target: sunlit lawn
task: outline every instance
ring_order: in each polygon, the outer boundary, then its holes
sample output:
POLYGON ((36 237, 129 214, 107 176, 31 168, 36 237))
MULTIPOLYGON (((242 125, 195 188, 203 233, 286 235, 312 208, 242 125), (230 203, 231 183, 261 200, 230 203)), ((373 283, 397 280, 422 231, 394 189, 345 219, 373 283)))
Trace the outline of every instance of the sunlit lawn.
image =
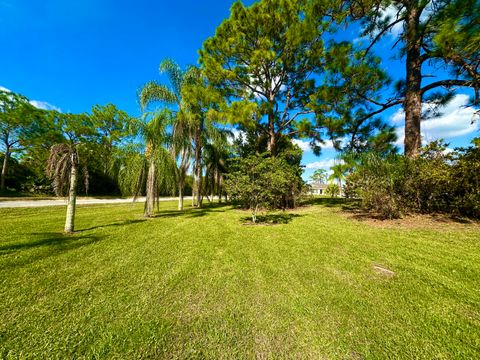
POLYGON ((178 213, 174 202, 161 204, 159 216, 150 220, 142 219, 142 204, 78 207, 77 232, 74 236, 62 236, 64 207, 0 210, 0 358, 256 358, 480 358, 480 232, 476 226, 441 226, 437 228, 379 228, 342 216, 339 208, 328 203, 300 209, 278 218, 280 224, 252 226, 243 224, 248 213, 221 206, 178 213), (394 276, 375 271, 375 265, 391 270, 394 276))

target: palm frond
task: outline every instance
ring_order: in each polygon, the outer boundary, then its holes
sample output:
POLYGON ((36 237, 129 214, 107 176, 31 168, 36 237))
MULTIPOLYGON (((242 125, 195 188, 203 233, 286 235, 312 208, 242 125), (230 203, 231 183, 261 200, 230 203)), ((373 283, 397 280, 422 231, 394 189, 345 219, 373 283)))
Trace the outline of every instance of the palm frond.
POLYGON ((52 146, 49 157, 47 163, 47 176, 52 179, 52 184, 54 191, 57 196, 62 196, 65 188, 69 181, 70 172, 72 165, 71 161, 73 149, 65 144, 58 144, 53 146, 52 146))
POLYGON ((146 160, 144 155, 138 152, 129 152, 123 160, 123 163, 119 171, 119 185, 122 195, 132 195, 136 198, 137 196, 141 194, 144 188, 146 169, 146 160))
POLYGON ((151 103, 155 101, 162 102, 169 104, 173 104, 178 103, 178 98, 174 91, 166 86, 155 81, 150 81, 144 85, 140 91, 139 98, 142 109, 146 107, 151 103))
POLYGON ((170 58, 166 58, 160 63, 159 68, 159 72, 166 74, 173 89, 176 94, 180 94, 180 93, 184 79, 184 74, 178 64, 170 58))

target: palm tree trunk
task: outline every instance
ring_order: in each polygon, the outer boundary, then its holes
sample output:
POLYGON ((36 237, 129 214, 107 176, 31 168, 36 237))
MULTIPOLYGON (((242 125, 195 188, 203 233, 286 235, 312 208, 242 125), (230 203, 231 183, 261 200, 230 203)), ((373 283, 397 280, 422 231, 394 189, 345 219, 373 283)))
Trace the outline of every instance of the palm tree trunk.
POLYGON ((196 192, 197 191, 196 188, 197 184, 196 179, 196 163, 194 163, 193 168, 193 177, 194 177, 192 185, 192 207, 195 207, 196 197, 197 199, 196 192))
POLYGON ((183 194, 184 186, 184 178, 183 173, 181 176, 180 174, 179 185, 178 189, 179 191, 178 210, 181 211, 184 209, 184 204, 183 206, 184 200, 184 192, 183 194))
POLYGON ((217 169, 213 169, 215 170, 212 173, 212 180, 210 192, 211 192, 211 201, 214 202, 215 193, 216 185, 216 177, 217 169))
POLYGON ((77 187, 78 178, 77 175, 77 166, 76 161, 74 153, 71 158, 72 163, 70 175, 70 181, 69 196, 68 200, 66 216, 65 229, 64 228, 65 233, 74 233, 74 225, 76 205, 77 187))
MULTIPOLYGON (((221 186, 220 181, 220 172, 217 167, 215 170, 215 182, 216 186, 215 188, 215 192, 217 195, 220 194, 220 190, 221 186)), ((219 196, 219 203, 221 203, 221 196, 219 196)))
POLYGON ((6 145, 6 150, 4 156, 3 164, 2 169, 0 181, 0 190, 3 191, 5 190, 5 180, 7 172, 9 156, 10 156, 10 151, 9 153, 10 148, 7 146, 6 145))
POLYGON ((146 197, 146 201, 144 215, 146 217, 153 217, 154 213, 155 199, 155 164, 153 160, 151 160, 149 166, 147 178, 146 197))
POLYGON ((200 208, 202 205, 202 169, 201 158, 202 154, 201 133, 201 129, 200 127, 196 129, 195 140, 196 145, 195 152, 196 174, 195 173, 196 191, 196 197, 197 199, 196 206, 200 208))

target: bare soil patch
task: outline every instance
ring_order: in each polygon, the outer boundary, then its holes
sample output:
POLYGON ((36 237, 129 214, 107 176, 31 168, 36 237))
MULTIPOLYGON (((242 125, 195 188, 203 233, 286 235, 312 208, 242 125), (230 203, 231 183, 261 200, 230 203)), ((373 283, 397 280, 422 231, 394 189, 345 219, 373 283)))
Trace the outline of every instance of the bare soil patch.
POLYGON ((370 226, 384 228, 423 229, 421 228, 432 229, 476 229, 480 230, 480 221, 471 219, 451 216, 444 214, 422 214, 408 215, 398 219, 384 219, 377 214, 357 209, 358 210, 349 210, 343 212, 343 216, 366 224, 370 226))

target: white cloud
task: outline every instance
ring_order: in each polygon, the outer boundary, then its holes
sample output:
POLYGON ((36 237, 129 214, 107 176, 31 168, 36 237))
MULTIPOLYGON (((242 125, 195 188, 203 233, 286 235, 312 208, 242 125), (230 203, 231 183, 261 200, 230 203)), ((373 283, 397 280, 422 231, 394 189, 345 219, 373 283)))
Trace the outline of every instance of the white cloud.
MULTIPOLYGON (((39 109, 46 110, 53 110, 61 112, 61 109, 58 107, 48 103, 48 102, 36 100, 29 100, 30 104, 39 109)), ((2 86, 0 86, 0 90, 6 91, 7 92, 11 92, 11 90, 6 88, 2 86)))
POLYGON ((306 164, 305 163, 305 168, 308 169, 321 169, 321 168, 329 170, 337 161, 336 159, 325 159, 323 160, 322 160, 306 164))
MULTIPOLYGON (((389 20, 388 22, 389 24, 396 21, 399 14, 397 7, 392 4, 387 7, 380 9, 380 20, 386 20, 387 16, 389 20)), ((392 26, 386 34, 388 34, 392 40, 398 39, 399 36, 403 33, 404 29, 404 20, 397 22, 393 27, 392 26)), ((434 11, 432 2, 430 2, 425 8, 421 14, 420 19, 421 23, 427 21, 430 16, 434 11)), ((354 43, 358 43, 362 41, 368 39, 364 37, 359 37, 354 39, 354 43)), ((375 37, 378 33, 378 31, 372 35, 375 37)))
POLYGON ((47 102, 35 100, 31 100, 30 103, 30 104, 39 109, 46 110, 54 110, 60 112, 61 112, 61 109, 55 106, 50 104, 47 102))
POLYGON ((395 130, 397 136, 397 140, 395 141, 395 145, 400 147, 404 146, 405 131, 404 126, 400 126, 402 127, 397 127, 395 130))
POLYGON ((405 119, 405 114, 403 108, 399 108, 390 118, 391 121, 395 124, 400 124, 404 123, 405 119))
POLYGON ((233 136, 234 137, 228 136, 227 142, 228 141, 230 145, 233 145, 234 141, 239 140, 237 139, 242 138, 244 143, 245 143, 246 139, 245 132, 242 131, 234 128, 231 128, 227 130, 229 130, 233 136))
MULTIPOLYGON (((301 148, 303 152, 311 152, 312 150, 311 146, 310 145, 310 141, 303 140, 297 139, 293 139, 292 142, 297 145, 301 148)), ((334 148, 333 143, 331 140, 327 140, 324 144, 321 144, 321 148, 324 149, 332 149, 334 148)))
MULTIPOLYGON (((397 8, 393 5, 389 5, 389 6, 381 10, 381 19, 384 20, 388 17, 389 19, 389 23, 391 23, 397 20, 397 16, 398 12, 397 8)), ((389 34, 393 37, 398 37, 403 31, 403 21, 400 21, 400 22, 396 24, 392 27, 389 30, 389 34)))
POLYGON ((293 139, 292 142, 296 145, 300 147, 300 148, 303 152, 307 152, 311 151, 311 149, 310 145, 308 141, 305 141, 297 139, 293 139))
MULTIPOLYGON (((469 96, 465 94, 458 94, 444 107, 440 109, 440 116, 422 121, 421 129, 423 142, 430 142, 439 139, 447 139, 467 135, 480 129, 479 124, 480 120, 476 114, 474 109, 470 107, 465 107, 469 101, 469 96)), ((391 116, 390 120, 395 124, 404 124, 405 116, 403 109, 399 109, 391 116)), ((403 145, 404 137, 404 125, 397 127, 397 137, 398 135, 397 145, 403 145)), ((422 108, 425 110, 429 107, 429 104, 423 104, 422 108)))

